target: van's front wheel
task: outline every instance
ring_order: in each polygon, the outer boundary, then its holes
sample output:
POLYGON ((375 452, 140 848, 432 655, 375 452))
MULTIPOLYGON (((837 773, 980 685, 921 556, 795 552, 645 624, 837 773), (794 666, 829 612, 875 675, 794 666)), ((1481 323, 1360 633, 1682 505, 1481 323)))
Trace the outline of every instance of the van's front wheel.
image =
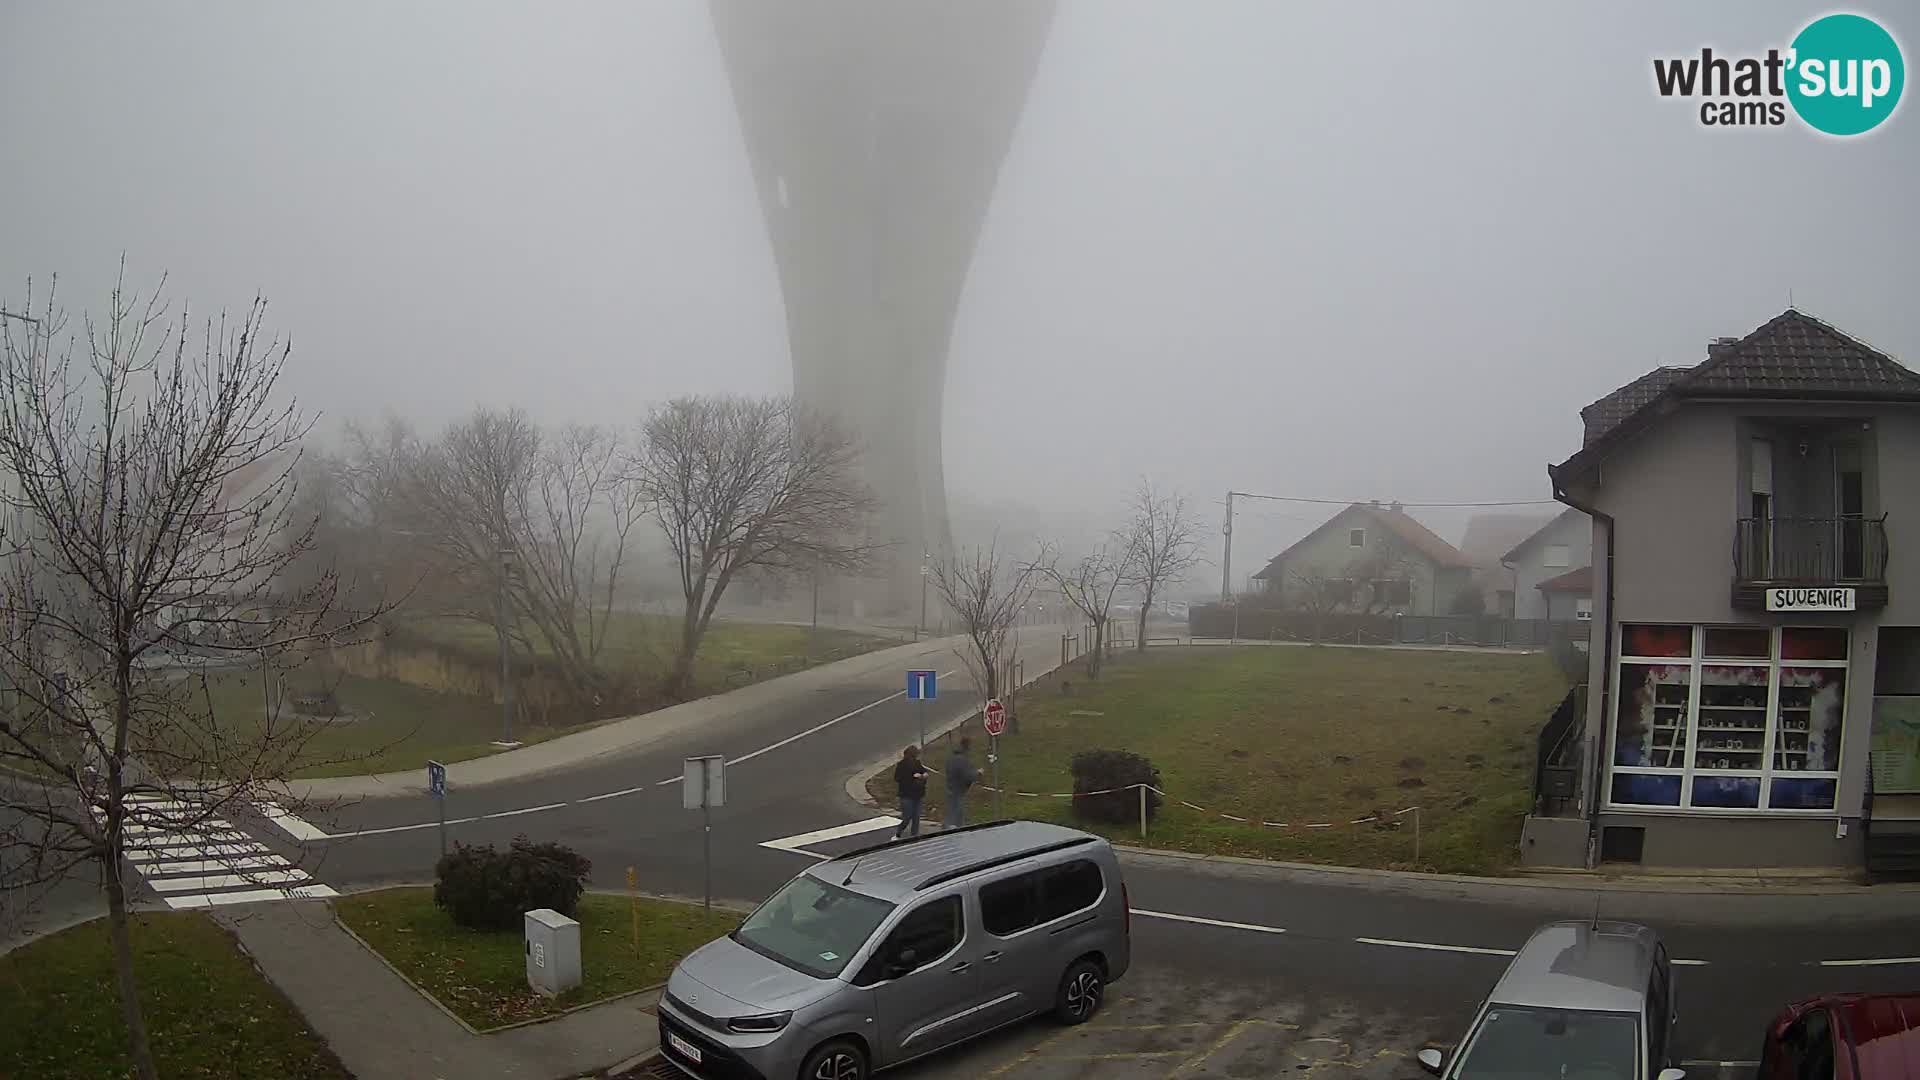
POLYGON ((1098 1010, 1104 997, 1105 975, 1100 965, 1091 959, 1084 958, 1071 964, 1063 975, 1056 994, 1055 1015, 1060 1022, 1071 1025, 1081 1024, 1092 1018, 1098 1010))
POLYGON ((864 1054, 856 1044, 845 1040, 834 1040, 815 1048, 805 1060, 800 1073, 800 1080, 868 1080, 868 1065, 864 1054))

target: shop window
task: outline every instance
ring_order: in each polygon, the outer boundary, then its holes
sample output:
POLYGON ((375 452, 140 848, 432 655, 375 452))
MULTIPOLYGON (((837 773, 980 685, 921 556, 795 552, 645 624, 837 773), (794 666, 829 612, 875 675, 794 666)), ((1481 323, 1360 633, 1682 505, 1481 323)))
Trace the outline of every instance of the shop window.
MULTIPOLYGON (((1767 666, 1703 665, 1701 669, 1700 706, 1695 732, 1695 764, 1698 769, 1748 771, 1757 773, 1762 769, 1766 746, 1770 670, 1767 666)), ((1753 804, 1714 803, 1705 805, 1757 805, 1757 793, 1753 804)))
POLYGON ((1749 659, 1766 660, 1770 658, 1772 631, 1766 627, 1707 627, 1704 631, 1704 656, 1713 659, 1749 659))
POLYGON ((1783 667, 1780 671, 1778 722, 1774 767, 1776 772, 1825 772, 1838 770, 1846 677, 1845 668, 1783 667))
POLYGON ((1691 696, 1691 667, 1677 664, 1625 664, 1621 666, 1616 714, 1614 760, 1615 765, 1638 767, 1679 768, 1685 765, 1685 741, 1691 696))
POLYGON ((1769 808, 1791 810, 1830 810, 1834 806, 1838 781, 1830 778, 1804 777, 1781 777, 1776 775, 1772 780, 1769 793, 1769 808))
POLYGON ((1676 807, 1680 806, 1682 779, 1681 775, 1650 774, 1615 772, 1611 787, 1611 801, 1616 804, 1676 807))
POLYGON ((1644 624, 1625 624, 1623 628, 1622 655, 1632 657, 1689 657, 1692 652, 1692 627, 1644 624))
POLYGON ((1781 654, 1782 660, 1816 660, 1843 661, 1848 658, 1848 630, 1843 627, 1790 627, 1782 629, 1781 654))
POLYGON ((1693 779, 1691 802, 1694 807, 1754 809, 1758 807, 1761 784, 1760 776, 1737 776, 1727 777, 1698 774, 1693 779))

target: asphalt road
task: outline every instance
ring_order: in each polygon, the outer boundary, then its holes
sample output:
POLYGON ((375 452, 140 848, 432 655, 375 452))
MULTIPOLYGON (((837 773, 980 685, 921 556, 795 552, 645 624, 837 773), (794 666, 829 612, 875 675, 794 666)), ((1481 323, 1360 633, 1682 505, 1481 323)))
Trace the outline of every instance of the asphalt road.
MULTIPOLYGON (((1129 857, 1127 874, 1137 918, 1135 968, 1097 1025, 1064 1034, 1040 1024, 1016 1029, 913 1071, 927 1077, 1273 1076, 1282 1061, 1294 1070, 1409 1076, 1413 1050, 1455 1039, 1513 949, 1543 920, 1593 915, 1596 893, 1577 889, 1419 883, 1157 857, 1129 857)), ((687 754, 722 753, 729 757, 728 804, 712 813, 712 892, 720 900, 755 902, 808 863, 807 853, 766 848, 762 843, 874 816, 845 797, 844 780, 854 768, 917 738, 919 708, 900 696, 901 673, 877 672, 720 722, 696 734, 559 773, 450 794, 445 805, 455 840, 504 844, 518 833, 569 843, 593 861, 595 884, 620 888, 631 865, 647 892, 699 897, 705 882, 700 814, 683 809, 676 778, 687 754)), ((1765 1019, 1788 1000, 1831 990, 1912 988, 1920 979, 1920 894, 1767 895, 1738 891, 1688 895, 1608 891, 1599 900, 1603 917, 1646 921, 1664 933, 1674 956, 1691 962, 1678 975, 1679 1056, 1699 1062, 1751 1061, 1765 1019)), ((331 837, 299 843, 271 827, 256 833, 338 889, 429 879, 440 843, 431 801, 410 798, 363 801, 311 823, 331 837)), ((927 723, 950 720, 968 698, 958 662, 930 658, 943 674, 943 707, 929 708, 927 723)), ((820 856, 882 837, 878 832, 813 846, 820 856)))

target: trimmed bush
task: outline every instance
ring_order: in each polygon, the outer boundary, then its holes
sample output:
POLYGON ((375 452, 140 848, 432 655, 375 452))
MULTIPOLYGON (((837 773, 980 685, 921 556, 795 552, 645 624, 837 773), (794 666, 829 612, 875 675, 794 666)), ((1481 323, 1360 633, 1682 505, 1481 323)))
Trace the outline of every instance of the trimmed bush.
POLYGON ((492 845, 472 846, 456 843, 454 851, 440 860, 436 867, 435 904, 447 912, 457 925, 480 930, 520 930, 525 912, 546 907, 571 917, 575 916, 591 865, 589 860, 562 844, 533 843, 523 835, 516 837, 506 852, 497 851, 492 845))
MULTIPOLYGON (((1140 816, 1140 793, 1131 785, 1146 784, 1157 788, 1160 783, 1159 773, 1149 760, 1136 753, 1120 750, 1089 750, 1075 754, 1070 762, 1074 794, 1072 805, 1075 816, 1084 820, 1116 825, 1138 824, 1140 816)), ((1162 800, 1158 792, 1149 790, 1147 794, 1147 813, 1150 820, 1156 816, 1162 800)))

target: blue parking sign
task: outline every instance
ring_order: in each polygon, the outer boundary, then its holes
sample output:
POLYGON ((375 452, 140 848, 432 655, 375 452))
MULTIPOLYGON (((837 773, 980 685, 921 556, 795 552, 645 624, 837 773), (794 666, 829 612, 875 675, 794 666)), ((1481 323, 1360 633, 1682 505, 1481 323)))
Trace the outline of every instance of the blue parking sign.
POLYGON ((446 770, 444 765, 436 761, 428 761, 427 768, 428 787, 430 796, 436 799, 443 799, 446 791, 446 770))
POLYGON ((932 670, 908 670, 907 675, 906 691, 908 700, 932 700, 936 698, 936 672, 932 670))

